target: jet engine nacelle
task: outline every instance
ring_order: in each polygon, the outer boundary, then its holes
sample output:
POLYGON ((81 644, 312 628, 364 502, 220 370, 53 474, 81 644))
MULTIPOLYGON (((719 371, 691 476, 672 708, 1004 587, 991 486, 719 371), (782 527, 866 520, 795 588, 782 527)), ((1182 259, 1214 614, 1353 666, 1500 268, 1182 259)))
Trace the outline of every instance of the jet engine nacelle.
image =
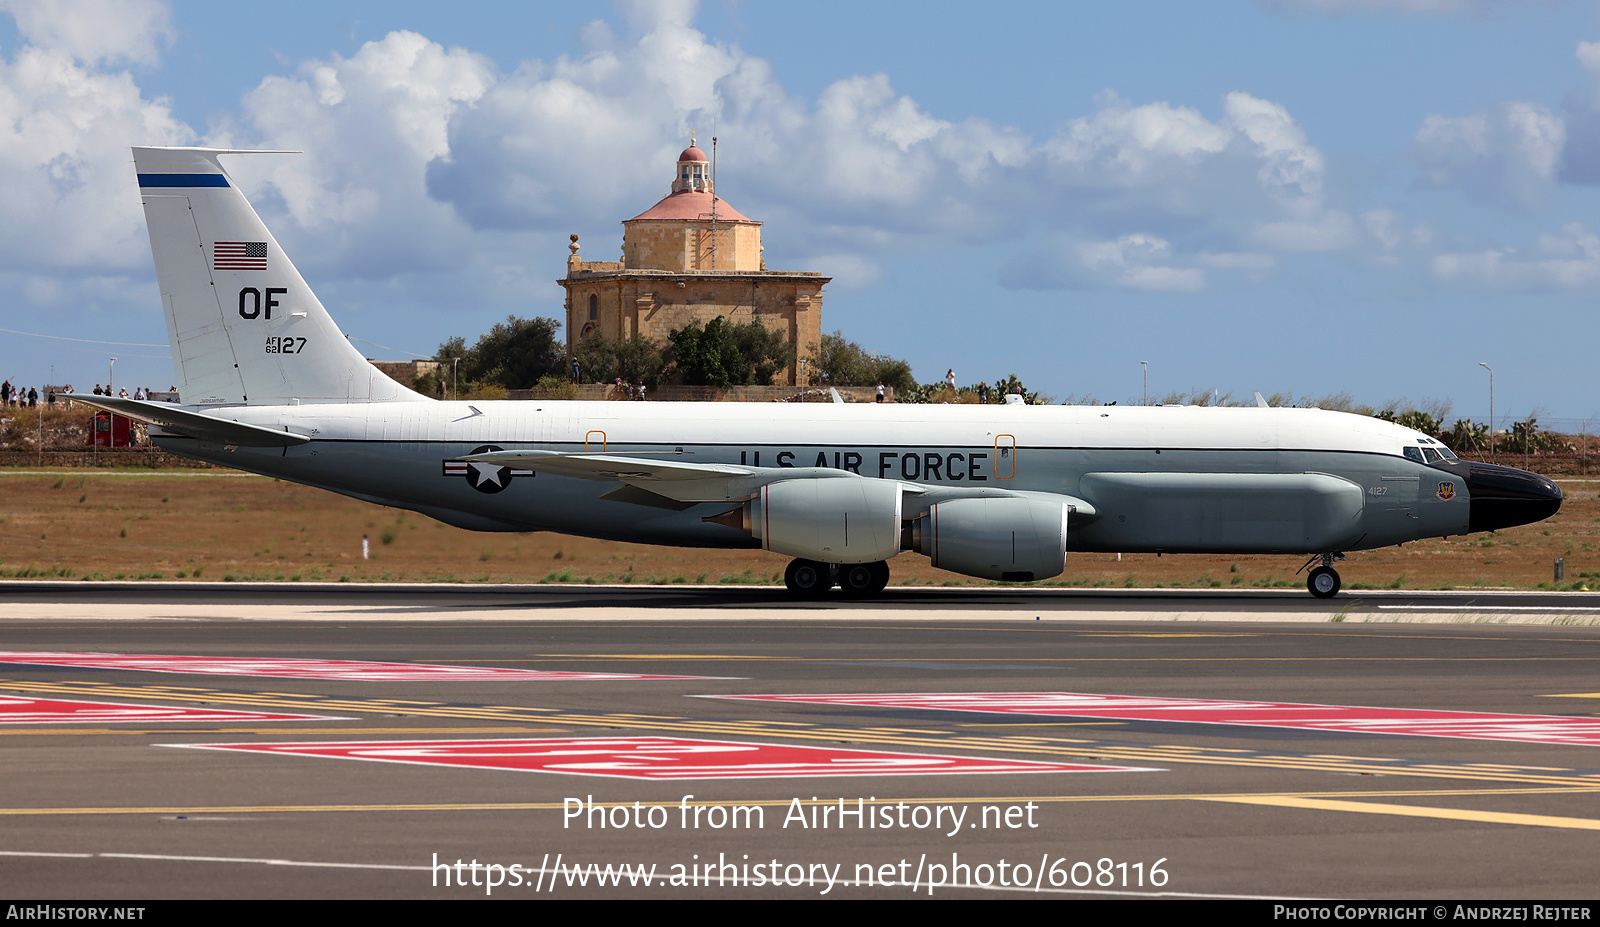
POLYGON ((1030 581, 1051 578, 1063 572, 1071 506, 1064 503, 1025 498, 969 498, 938 503, 910 525, 911 546, 930 557, 933 566, 963 574, 1004 581, 1030 581))
POLYGON ((895 481, 860 479, 797 479, 765 484, 756 498, 745 504, 744 517, 746 530, 762 542, 763 549, 825 563, 868 563, 890 559, 900 551, 901 519, 901 488, 895 481))

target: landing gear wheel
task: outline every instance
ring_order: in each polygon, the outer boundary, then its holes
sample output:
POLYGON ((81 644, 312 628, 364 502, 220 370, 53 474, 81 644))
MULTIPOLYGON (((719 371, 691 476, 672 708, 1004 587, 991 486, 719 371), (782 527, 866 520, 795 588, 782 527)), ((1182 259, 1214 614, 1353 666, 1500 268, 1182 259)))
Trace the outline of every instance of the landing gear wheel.
POLYGON ((880 561, 863 564, 847 564, 839 566, 839 584, 843 593, 848 597, 857 598, 875 595, 885 588, 889 579, 889 569, 886 562, 880 561))
POLYGON ((833 585, 829 564, 803 559, 796 559, 790 563, 785 572, 785 584, 789 592, 798 597, 819 597, 826 594, 833 585))
POLYGON ((874 595, 883 591, 890 581, 890 569, 888 563, 884 561, 881 561, 871 564, 875 574, 873 585, 871 591, 874 595))
POLYGON ((1308 575, 1307 587, 1311 594, 1319 598, 1333 598, 1341 589, 1341 580, 1338 573, 1330 567, 1324 566, 1315 569, 1308 575))

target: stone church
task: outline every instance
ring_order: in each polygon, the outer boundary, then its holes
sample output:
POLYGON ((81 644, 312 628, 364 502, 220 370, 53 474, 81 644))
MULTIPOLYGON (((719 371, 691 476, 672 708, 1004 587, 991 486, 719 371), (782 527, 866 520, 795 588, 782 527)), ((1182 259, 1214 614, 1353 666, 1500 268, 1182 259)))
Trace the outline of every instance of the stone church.
MULTIPOLYGON (((572 234, 566 277, 558 281, 566 290, 566 326, 569 352, 583 338, 594 333, 610 339, 626 339, 638 334, 663 343, 670 332, 697 320, 704 324, 721 315, 730 325, 755 321, 783 333, 797 347, 802 369, 820 344, 822 289, 831 279, 818 273, 769 271, 762 256, 761 223, 743 215, 716 194, 707 155, 693 143, 679 155, 669 194, 647 211, 625 221, 621 261, 582 261, 577 236, 572 234)), ((778 383, 801 384, 802 371, 788 368, 776 377, 778 383)))

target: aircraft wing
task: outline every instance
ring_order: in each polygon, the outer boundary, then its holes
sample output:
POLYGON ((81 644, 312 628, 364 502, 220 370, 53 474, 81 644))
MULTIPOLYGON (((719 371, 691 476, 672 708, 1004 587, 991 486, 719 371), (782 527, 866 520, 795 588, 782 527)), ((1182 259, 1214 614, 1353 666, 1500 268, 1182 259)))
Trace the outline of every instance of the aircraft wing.
POLYGON ((251 447, 287 447, 309 442, 309 436, 221 418, 184 409, 168 403, 81 394, 58 394, 58 398, 87 404, 142 422, 156 425, 172 433, 218 444, 251 447))
POLYGON ((468 456, 460 459, 584 479, 615 481, 680 481, 722 477, 727 478, 750 477, 773 468, 752 467, 740 465, 688 463, 622 455, 596 454, 570 454, 532 450, 498 451, 468 456))
MULTIPOLYGON (((471 455, 461 459, 584 479, 618 482, 679 503, 744 501, 755 495, 762 485, 780 481, 804 479, 866 479, 858 474, 834 468, 782 468, 713 463, 699 463, 610 454, 565 454, 551 451, 515 450, 471 455)), ((1089 520, 1097 516, 1094 506, 1083 499, 1058 493, 1022 492, 990 487, 976 488, 921 485, 902 481, 902 491, 922 497, 925 504, 961 498, 988 497, 1030 497, 1047 498, 1073 505, 1078 519, 1089 520)), ((621 501, 650 502, 627 496, 616 496, 621 501)))
POLYGON ((493 452, 468 456, 460 459, 512 467, 574 478, 624 483, 679 503, 742 501, 751 497, 765 484, 790 479, 862 478, 857 474, 831 468, 777 468, 715 463, 699 463, 610 454, 567 454, 546 451, 522 450, 493 452))

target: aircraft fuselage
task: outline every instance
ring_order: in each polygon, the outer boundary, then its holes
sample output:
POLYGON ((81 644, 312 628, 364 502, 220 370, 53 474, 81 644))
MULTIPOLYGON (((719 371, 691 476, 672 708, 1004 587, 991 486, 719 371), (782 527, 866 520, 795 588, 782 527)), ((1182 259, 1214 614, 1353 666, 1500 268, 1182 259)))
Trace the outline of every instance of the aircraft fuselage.
MULTIPOLYGON (((1244 408, 847 404, 427 401, 306 406, 205 407, 206 414, 307 435, 310 442, 289 448, 228 448, 178 436, 155 436, 158 444, 191 456, 428 514, 448 523, 479 530, 548 531, 647 543, 728 548, 756 546, 749 535, 703 519, 729 507, 715 502, 659 507, 646 495, 617 497, 613 484, 461 461, 486 449, 630 455, 693 463, 846 470, 867 478, 897 481, 911 490, 904 515, 911 518, 947 493, 1053 493, 1087 500, 1094 514, 1073 523, 1068 550, 1139 552, 1318 553, 1366 549, 1472 531, 1475 480, 1463 462, 1453 471, 1407 458, 1401 451, 1423 436, 1408 429, 1368 417, 1316 410, 1244 408)), ((1545 517, 1559 507, 1560 490, 1530 473, 1526 498, 1510 503, 1522 522, 1545 517)))

